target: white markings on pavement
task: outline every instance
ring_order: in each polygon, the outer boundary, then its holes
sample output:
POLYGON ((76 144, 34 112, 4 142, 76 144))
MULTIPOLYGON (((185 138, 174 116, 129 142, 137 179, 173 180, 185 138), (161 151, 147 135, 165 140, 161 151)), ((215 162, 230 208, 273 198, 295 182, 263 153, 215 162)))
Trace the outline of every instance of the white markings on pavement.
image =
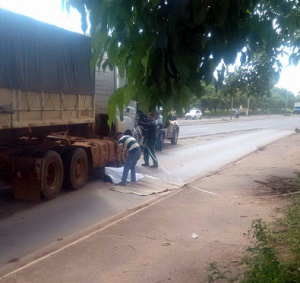
POLYGON ((168 171, 164 168, 164 167, 160 166, 164 171, 170 175, 173 175, 168 171))
POLYGON ((218 194, 217 193, 211 192, 201 189, 198 188, 193 186, 188 186, 192 188, 200 191, 203 192, 214 195, 218 194))
POLYGON ((182 181, 182 180, 175 177, 174 177, 172 173, 171 173, 163 167, 161 165, 160 168, 162 168, 164 171, 175 179, 183 184, 184 184, 186 183, 182 181))

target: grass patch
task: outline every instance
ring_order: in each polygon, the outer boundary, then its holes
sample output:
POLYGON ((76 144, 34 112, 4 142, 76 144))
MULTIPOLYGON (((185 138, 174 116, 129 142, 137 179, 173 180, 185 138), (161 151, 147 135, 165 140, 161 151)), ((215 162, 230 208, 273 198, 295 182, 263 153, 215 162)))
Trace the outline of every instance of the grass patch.
MULTIPOLYGON (((294 199, 294 204, 287 208, 283 217, 272 223, 268 223, 260 219, 253 222, 249 233, 255 240, 254 245, 246 250, 243 260, 239 263, 239 267, 234 272, 219 267, 215 262, 210 264, 208 268, 209 274, 207 279, 208 283, 219 282, 264 283, 300 283, 300 195, 294 199)), ((296 181, 296 189, 299 190, 300 184, 299 174, 296 181)))
MULTIPOLYGON (((203 112, 203 117, 207 118, 224 117, 230 117, 235 115, 235 109, 226 111, 225 110, 207 111, 203 112)), ((285 112, 284 110, 272 111, 266 111, 258 110, 252 111, 254 110, 249 110, 248 115, 251 116, 256 116, 265 115, 265 116, 272 115, 281 115, 288 116, 292 115, 292 111, 287 111, 285 112)), ((240 113, 240 117, 246 116, 246 112, 245 110, 241 110, 240 113)))

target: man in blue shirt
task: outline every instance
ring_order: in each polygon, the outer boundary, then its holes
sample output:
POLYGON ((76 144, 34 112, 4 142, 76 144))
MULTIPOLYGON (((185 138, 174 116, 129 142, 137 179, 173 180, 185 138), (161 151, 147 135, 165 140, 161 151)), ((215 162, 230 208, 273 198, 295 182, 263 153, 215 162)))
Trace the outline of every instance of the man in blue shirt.
POLYGON ((150 166, 150 168, 158 168, 158 161, 155 152, 155 147, 157 140, 158 132, 157 125, 154 114, 150 114, 149 117, 149 123, 144 123, 144 124, 146 128, 146 141, 144 151, 144 164, 141 165, 144 166, 149 166, 149 158, 150 156, 153 162, 153 165, 150 166))
POLYGON ((126 160, 124 166, 121 182, 117 184, 121 186, 126 186, 127 184, 127 179, 129 171, 130 169, 131 173, 131 182, 136 182, 136 173, 135 169, 137 162, 139 159, 141 155, 141 150, 139 145, 135 138, 132 137, 132 135, 131 131, 125 131, 124 134, 120 132, 116 133, 116 137, 119 141, 119 151, 124 150, 128 151, 128 155, 126 160))

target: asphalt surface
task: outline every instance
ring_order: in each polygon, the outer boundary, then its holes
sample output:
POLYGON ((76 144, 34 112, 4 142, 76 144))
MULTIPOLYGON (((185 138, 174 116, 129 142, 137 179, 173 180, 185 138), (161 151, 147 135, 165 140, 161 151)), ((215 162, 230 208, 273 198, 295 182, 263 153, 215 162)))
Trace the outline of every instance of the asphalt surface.
POLYGON ((207 267, 210 262, 221 260, 232 263, 250 243, 250 239, 246 236, 252 221, 258 218, 270 216, 278 204, 272 201, 265 205, 269 198, 262 198, 256 180, 265 180, 267 176, 283 174, 293 177, 296 169, 300 169, 297 158, 292 158, 284 169, 281 160, 287 157, 287 152, 299 153, 298 145, 300 140, 300 136, 295 134, 276 143, 212 175, 196 181, 172 192, 164 194, 152 201, 125 211, 101 223, 67 239, 63 239, 58 243, 19 261, 13 262, 0 269, 0 282, 34 283, 39 282, 160 282, 205 282, 207 275, 207 267))

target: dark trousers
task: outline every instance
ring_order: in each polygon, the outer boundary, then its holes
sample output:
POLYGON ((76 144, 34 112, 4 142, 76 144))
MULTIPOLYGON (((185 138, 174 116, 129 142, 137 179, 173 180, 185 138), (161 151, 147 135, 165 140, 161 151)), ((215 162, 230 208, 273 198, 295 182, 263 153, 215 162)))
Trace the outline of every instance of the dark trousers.
POLYGON ((158 135, 156 144, 155 148, 156 146, 156 150, 161 151, 163 147, 163 141, 164 129, 160 129, 158 133, 158 135))
POLYGON ((156 140, 147 140, 145 145, 144 152, 144 160, 145 164, 149 165, 149 154, 153 161, 153 165, 158 165, 158 162, 155 153, 155 148, 156 140))

